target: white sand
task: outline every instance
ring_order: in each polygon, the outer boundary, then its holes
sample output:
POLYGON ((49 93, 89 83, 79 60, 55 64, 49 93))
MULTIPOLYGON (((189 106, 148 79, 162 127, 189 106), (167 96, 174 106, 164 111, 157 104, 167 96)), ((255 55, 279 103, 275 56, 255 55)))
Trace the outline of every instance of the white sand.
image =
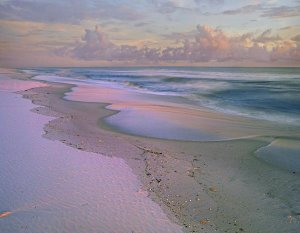
POLYGON ((127 233, 171 233, 182 232, 180 227, 170 221, 157 204, 147 197, 147 193, 141 190, 141 184, 128 165, 121 158, 107 157, 74 149, 56 141, 51 141, 42 137, 44 124, 52 118, 36 114, 29 111, 36 106, 11 91, 26 89, 37 84, 20 81, 14 84, 0 76, 0 149, 0 213, 11 210, 12 214, 0 219, 0 233, 37 232, 70 232, 127 233))

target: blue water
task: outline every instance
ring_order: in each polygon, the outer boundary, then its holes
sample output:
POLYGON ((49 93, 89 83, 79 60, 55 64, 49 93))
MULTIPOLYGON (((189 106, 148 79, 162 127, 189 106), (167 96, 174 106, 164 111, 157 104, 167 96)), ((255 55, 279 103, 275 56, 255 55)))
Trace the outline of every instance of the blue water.
POLYGON ((273 121, 300 125, 300 68, 212 68, 178 67, 144 67, 142 68, 48 68, 30 69, 22 70, 34 75, 47 74, 56 75, 81 79, 81 81, 91 83, 99 83, 136 92, 144 93, 148 93, 156 95, 179 96, 185 99, 185 101, 196 106, 206 107, 212 109, 222 112, 273 121))

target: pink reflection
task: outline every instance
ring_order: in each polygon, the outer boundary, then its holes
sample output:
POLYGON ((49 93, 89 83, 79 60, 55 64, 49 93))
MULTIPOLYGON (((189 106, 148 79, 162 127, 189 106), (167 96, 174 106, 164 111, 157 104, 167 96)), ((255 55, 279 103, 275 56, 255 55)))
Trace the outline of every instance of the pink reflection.
POLYGON ((47 84, 33 81, 25 81, 9 79, 3 78, 1 76, 0 81, 0 90, 5 91, 20 91, 29 89, 39 87, 43 87, 47 86, 47 84))

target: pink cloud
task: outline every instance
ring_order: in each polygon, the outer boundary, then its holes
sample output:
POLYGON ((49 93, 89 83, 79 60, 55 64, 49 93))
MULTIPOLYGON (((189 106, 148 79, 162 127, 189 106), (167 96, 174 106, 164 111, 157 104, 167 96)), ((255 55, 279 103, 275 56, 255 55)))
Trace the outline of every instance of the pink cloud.
POLYGON ((58 50, 55 52, 59 55, 70 55, 73 57, 84 60, 96 60, 119 61, 134 61, 141 60, 154 61, 160 56, 157 49, 147 47, 139 48, 135 46, 127 45, 123 45, 119 46, 111 42, 105 34, 97 27, 93 30, 86 29, 85 34, 82 38, 82 41, 75 43, 71 45, 58 50))
MULTIPOLYGON (((82 40, 78 42, 59 50, 58 53, 74 57, 78 59, 85 60, 125 61, 153 63, 166 62, 213 62, 236 61, 267 62, 272 63, 272 62, 283 61, 287 62, 292 61, 300 62, 299 47, 299 41, 296 37, 289 39, 283 39, 276 35, 273 35, 271 30, 267 30, 257 35, 253 33, 247 33, 237 36, 230 36, 222 30, 210 27, 206 25, 198 25, 196 34, 194 39, 186 39, 182 41, 180 46, 175 47, 155 48, 151 48, 147 46, 141 47, 125 45, 117 45, 110 41, 106 35, 97 27, 93 30, 86 30, 82 40)), ((179 38, 174 38, 175 42, 179 38)))

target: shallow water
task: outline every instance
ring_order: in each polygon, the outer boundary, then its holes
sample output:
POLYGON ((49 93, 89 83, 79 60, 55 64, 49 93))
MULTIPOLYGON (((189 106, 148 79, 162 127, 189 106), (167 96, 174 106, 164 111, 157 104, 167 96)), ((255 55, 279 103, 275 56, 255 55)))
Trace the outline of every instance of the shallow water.
MULTIPOLYGON (((65 99, 75 101, 111 103, 107 108, 117 110, 116 114, 103 119, 104 125, 120 132, 149 137, 180 140, 203 141, 207 141, 228 140, 238 138, 252 137, 259 135, 273 135, 282 136, 299 134, 299 126, 289 122, 277 122, 254 118, 248 116, 241 116, 242 114, 227 113, 198 105, 194 102, 189 101, 184 94, 176 95, 162 95, 158 93, 150 93, 145 90, 136 91, 122 87, 120 82, 105 82, 97 80, 88 79, 80 76, 73 77, 75 74, 70 71, 72 75, 63 69, 65 76, 60 76, 55 73, 59 71, 48 71, 49 74, 38 74, 42 71, 35 71, 34 79, 62 83, 66 83, 76 85, 70 92, 65 93, 65 99)), ((88 69, 79 70, 83 73, 96 72, 88 69)), ((102 69, 96 69, 104 78, 107 71, 101 74, 102 69)), ((143 72, 143 70, 134 70, 134 72, 143 72)), ((140 79, 133 76, 132 79, 140 79)), ((267 115, 273 117, 273 113, 267 115)), ((160 80, 158 77, 157 81, 159 84, 160 80)), ((127 74, 127 78, 132 74, 127 74)), ((156 80, 156 78, 151 76, 151 78, 156 80)))
POLYGON ((135 232, 151 233, 170 232, 182 232, 180 227, 170 221, 157 204, 147 197, 147 193, 141 189, 141 184, 124 160, 81 151, 66 146, 59 142, 48 140, 42 137, 43 127, 51 118, 36 114, 29 110, 35 106, 20 96, 12 93, 6 88, 0 90, 1 101, 0 106, 0 161, 0 214, 4 216, 0 218, 0 233, 47 232, 97 232, 101 233, 116 232, 130 233, 135 232))
POLYGON ((131 92, 146 93, 161 96, 180 97, 194 106, 205 107, 222 112, 278 122, 294 124, 300 124, 300 68, 208 68, 186 67, 152 67, 147 68, 80 68, 58 69, 46 69, 24 70, 30 72, 34 75, 46 74, 47 75, 56 75, 77 80, 84 84, 102 85, 117 88, 124 89, 131 92))
POLYGON ((257 156, 267 162, 275 166, 295 173, 299 173, 300 171, 300 145, 299 140, 287 138, 278 138, 273 141, 267 146, 259 149, 256 153, 257 156))

